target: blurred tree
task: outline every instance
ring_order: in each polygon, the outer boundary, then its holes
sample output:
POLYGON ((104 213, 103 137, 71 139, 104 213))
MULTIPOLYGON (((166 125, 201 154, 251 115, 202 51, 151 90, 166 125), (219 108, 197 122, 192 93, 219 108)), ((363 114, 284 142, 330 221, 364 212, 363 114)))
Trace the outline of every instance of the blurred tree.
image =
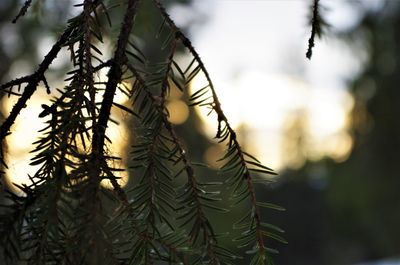
POLYGON ((348 159, 340 164, 327 158, 320 161, 309 161, 298 170, 287 170, 283 175, 282 181, 276 186, 272 196, 274 201, 286 207, 288 211, 284 220, 275 215, 272 220, 280 224, 287 232, 287 238, 290 244, 278 258, 277 263, 282 264, 354 264, 367 261, 400 256, 399 244, 400 198, 398 191, 400 180, 398 172, 400 141, 400 106, 399 102, 400 94, 398 87, 400 72, 400 6, 398 1, 386 1, 382 8, 365 13, 359 24, 342 35, 349 43, 350 47, 361 40, 362 45, 368 49, 368 60, 364 66, 364 70, 351 84, 351 90, 355 103, 351 116, 351 131, 354 143, 353 149, 348 159))
POLYGON ((332 177, 331 188, 336 192, 330 192, 330 197, 333 204, 340 228, 347 235, 353 238, 356 243, 363 246, 364 256, 372 259, 400 254, 398 247, 400 244, 398 224, 400 220, 400 198, 397 188, 400 184, 400 179, 398 173, 398 150, 400 146, 400 122, 397 117, 400 113, 400 107, 399 103, 400 93, 397 87, 400 75, 399 53, 400 43, 400 4, 395 1, 387 1, 385 6, 381 10, 367 14, 354 33, 363 34, 370 50, 369 62, 361 76, 353 83, 352 90, 356 103, 352 115, 352 131, 354 139, 354 148, 348 160, 340 165, 337 170, 338 176, 332 177), (358 224, 357 229, 348 223, 358 224))

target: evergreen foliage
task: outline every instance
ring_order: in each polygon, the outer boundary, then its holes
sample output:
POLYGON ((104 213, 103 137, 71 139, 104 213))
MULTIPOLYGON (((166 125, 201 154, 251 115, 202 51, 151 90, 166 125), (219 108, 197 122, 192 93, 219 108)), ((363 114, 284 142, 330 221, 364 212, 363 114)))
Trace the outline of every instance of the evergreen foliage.
POLYGON ((311 6, 310 19, 309 23, 311 26, 311 32, 310 37, 308 41, 308 46, 306 54, 306 58, 311 59, 313 51, 313 49, 315 45, 315 38, 317 37, 321 37, 323 33, 324 27, 327 27, 328 24, 325 21, 321 15, 321 7, 320 0, 313 0, 313 4, 311 6))
MULTIPOLYGON (((157 35, 164 40, 161 48, 166 54, 156 61, 146 56, 134 35, 135 17, 143 1, 137 0, 117 1, 85 0, 76 6, 82 10, 80 14, 70 19, 66 27, 34 73, 1 85, 1 92, 18 97, 18 101, 0 127, 0 141, 5 140, 19 114, 42 82, 49 93, 54 93, 53 100, 44 106, 39 118, 46 120, 46 127, 40 131, 42 135, 33 145, 31 165, 40 166, 28 185, 17 185, 21 192, 8 191, 6 203, 0 217, 0 243, 6 264, 225 264, 238 264, 241 257, 219 242, 221 235, 213 227, 209 210, 228 212, 218 204, 223 186, 228 186, 234 206, 246 201, 251 205, 248 210, 233 227, 241 231, 241 236, 235 239, 236 245, 252 257, 250 264, 273 264, 271 255, 278 252, 268 246, 270 239, 286 243, 281 236, 282 230, 262 220, 261 208, 284 210, 274 204, 258 201, 255 190, 256 183, 269 182, 265 175, 275 175, 274 171, 243 150, 233 129, 223 111, 207 69, 188 38, 175 24, 159 0, 151 0, 163 21, 157 35), (218 129, 215 137, 226 149, 221 161, 221 175, 228 176, 223 182, 201 182, 196 175, 197 164, 192 162, 168 117, 166 103, 171 87, 175 86, 184 93, 190 93, 189 84, 199 74, 203 74, 206 80, 204 86, 190 95, 188 105, 206 108, 217 115, 218 129), (130 153, 131 169, 139 179, 130 191, 121 187, 116 173, 125 169, 118 166, 120 158, 113 155, 109 150, 111 143, 107 135, 107 125, 113 121, 110 117, 111 108, 120 109, 133 117, 136 123, 135 140, 130 153), (50 66, 63 48, 70 51, 72 70, 66 74, 66 87, 57 90, 49 85, 45 76, 50 66), (119 30, 114 42, 113 55, 109 58, 101 53, 106 26, 119 30), (179 64, 176 58, 178 50, 185 50, 192 59, 188 65, 179 64), (118 90, 129 98, 131 106, 121 105, 113 99, 118 90), (109 13, 114 7, 124 14, 121 22, 112 20, 109 13), (98 73, 102 70, 108 70, 107 81, 99 80, 98 73), (102 180, 109 180, 113 189, 102 188, 102 180)), ((14 22, 25 14, 32 2, 27 0, 14 22)), ((6 166, 2 152, 1 163, 6 166)))

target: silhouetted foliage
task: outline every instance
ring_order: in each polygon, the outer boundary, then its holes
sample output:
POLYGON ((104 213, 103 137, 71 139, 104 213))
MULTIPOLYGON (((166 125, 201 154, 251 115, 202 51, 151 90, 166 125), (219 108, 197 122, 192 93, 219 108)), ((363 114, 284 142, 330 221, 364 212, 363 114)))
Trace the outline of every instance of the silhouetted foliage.
POLYGON ((311 29, 311 33, 310 37, 308 41, 308 46, 306 54, 307 59, 311 59, 313 51, 313 47, 315 46, 315 38, 317 37, 321 37, 323 32, 323 28, 327 25, 322 16, 321 15, 321 7, 320 0, 313 0, 313 4, 311 5, 310 20, 311 29))
MULTIPOLYGON (((229 212, 218 204, 224 190, 229 192, 233 207, 248 202, 248 209, 233 226, 242 234, 234 240, 236 246, 244 249, 252 258, 250 264, 273 264, 271 256, 276 250, 269 247, 269 239, 287 243, 281 236, 282 230, 261 220, 261 208, 283 210, 280 206, 257 200, 255 184, 269 182, 265 175, 274 175, 273 170, 263 165, 253 156, 242 149, 236 135, 223 111, 207 69, 188 38, 175 24, 159 0, 147 1, 133 0, 121 1, 85 0, 75 6, 82 11, 69 20, 65 28, 35 71, 31 74, 14 79, 1 85, 1 92, 19 98, 0 128, 0 137, 2 141, 10 134, 10 129, 23 108, 29 105, 29 100, 41 83, 53 97, 52 101, 42 105, 43 110, 38 117, 46 120, 46 127, 42 129, 32 151, 31 165, 38 167, 29 184, 17 185, 19 192, 8 191, 0 218, 0 242, 6 264, 123 264, 234 264, 239 257, 234 250, 221 244, 221 235, 215 230, 209 214, 213 211, 229 212), (192 161, 169 119, 166 102, 172 87, 190 95, 188 105, 206 108, 217 115, 218 128, 215 139, 226 147, 216 181, 201 181, 196 174, 199 164, 192 161), (138 179, 130 190, 121 187, 116 173, 127 169, 118 166, 121 159, 112 153, 112 145, 107 133, 107 127, 113 121, 109 115, 114 107, 131 116, 135 124, 134 139, 129 158, 132 162, 130 169, 138 179), (135 17, 142 7, 143 2, 150 3, 162 22, 154 36, 162 40, 157 58, 146 53, 144 46, 157 44, 140 42, 135 34, 135 17), (66 87, 56 90, 46 79, 47 72, 60 51, 66 49, 70 52, 71 66, 65 77, 66 87), (205 77, 204 85, 192 93, 188 85, 199 74, 205 77), (184 50, 192 60, 187 64, 182 64, 176 59, 178 50, 184 50), (118 91, 127 96, 131 105, 123 105, 116 102, 114 97, 118 91), (103 44, 106 36, 112 44, 112 56, 106 56, 111 51, 103 44), (112 184, 112 189, 105 188, 100 184, 106 180, 112 184), (100 71, 107 71, 106 80, 99 78, 100 71), (123 14, 121 22, 112 13, 123 14)), ((26 1, 13 22, 20 21, 33 1, 26 1)), ((3 153, 0 161, 6 166, 3 153)))

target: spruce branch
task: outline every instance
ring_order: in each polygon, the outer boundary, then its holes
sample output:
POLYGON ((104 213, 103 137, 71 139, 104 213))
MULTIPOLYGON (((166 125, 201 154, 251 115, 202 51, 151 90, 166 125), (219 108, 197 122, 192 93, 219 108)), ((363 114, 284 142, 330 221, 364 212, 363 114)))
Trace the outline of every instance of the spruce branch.
POLYGON ((27 11, 31 4, 32 0, 26 0, 24 4, 20 9, 19 13, 17 15, 12 21, 12 23, 16 23, 19 18, 25 15, 27 11))
POLYGON ((120 32, 115 53, 111 62, 111 66, 108 73, 108 78, 100 110, 98 121, 95 127, 96 128, 93 133, 93 138, 92 145, 93 150, 92 152, 94 156, 103 156, 104 149, 105 133, 110 114, 114 96, 119 82, 120 82, 122 75, 122 70, 121 68, 126 62, 125 50, 129 40, 129 36, 133 26, 134 18, 136 14, 137 7, 140 1, 141 0, 130 0, 128 3, 127 10, 124 17, 120 32))
POLYGON ((94 71, 92 63, 91 43, 92 31, 90 22, 92 19, 91 13, 94 9, 92 0, 85 0, 84 2, 83 15, 83 19, 84 23, 83 28, 84 33, 83 40, 84 45, 81 47, 84 51, 84 61, 83 59, 84 64, 85 76, 84 80, 87 87, 88 87, 90 98, 90 114, 92 118, 92 126, 95 127, 96 125, 96 103, 95 101, 96 89, 94 85, 93 75, 94 71))
MULTIPOLYGON (((11 93, 12 86, 18 85, 19 88, 22 83, 27 83, 26 87, 24 88, 24 92, 20 96, 17 102, 13 107, 9 115, 4 122, 0 125, 0 145, 2 145, 3 140, 9 133, 9 131, 15 120, 23 108, 25 108, 27 102, 37 89, 39 82, 45 80, 44 73, 46 72, 50 65, 57 56, 59 52, 64 45, 69 39, 74 30, 74 27, 69 26, 60 37, 50 50, 38 67, 34 74, 16 79, 2 85, 1 86, 1 91, 9 86, 10 90, 8 93, 11 93)), ((4 157, 2 154, 0 158, 1 164, 5 164, 4 157)))
POLYGON ((322 32, 322 26, 323 22, 321 17, 320 14, 320 6, 319 4, 320 0, 313 0, 311 20, 310 22, 311 26, 311 35, 308 41, 308 48, 306 54, 306 56, 310 61, 312 56, 313 48, 315 45, 315 36, 321 37, 320 36, 322 32))
MULTIPOLYGON (((4 122, 0 125, 0 141, 2 141, 8 133, 17 116, 18 116, 21 110, 25 107, 27 102, 36 90, 39 83, 43 78, 44 74, 47 70, 50 65, 57 56, 64 44, 68 41, 71 34, 75 29, 72 27, 68 27, 53 46, 40 65, 34 74, 28 77, 23 77, 24 81, 28 83, 19 99, 12 109, 9 115, 4 122)), ((21 79, 18 80, 21 81, 21 79)))
MULTIPOLYGON (((173 60, 175 53, 178 39, 174 38, 172 42, 163 77, 161 81, 161 91, 160 102, 157 102, 147 86, 145 81, 133 65, 128 64, 128 68, 133 74, 137 81, 144 90, 148 99, 151 103, 151 109, 157 110, 157 114, 161 119, 162 125, 167 130, 172 142, 175 146, 174 149, 177 157, 176 162, 181 161, 187 176, 187 184, 188 188, 179 196, 184 200, 191 196, 191 206, 185 210, 184 216, 186 216, 184 223, 188 221, 192 221, 190 217, 186 217, 187 213, 195 213, 193 224, 189 236, 189 244, 194 245, 197 238, 199 238, 199 233, 203 230, 203 238, 207 253, 213 265, 221 264, 218 257, 215 249, 216 239, 210 223, 204 212, 204 207, 201 197, 203 195, 195 176, 194 169, 186 155, 187 153, 184 149, 172 125, 168 119, 167 112, 165 105, 167 91, 169 90, 169 81, 168 83, 169 72, 172 70, 173 60)), ((152 142, 157 142, 154 138, 152 142)))
MULTIPOLYGON (((46 137, 42 138, 36 142, 37 146, 34 151, 38 154, 32 158, 32 164, 37 165, 44 163, 36 173, 32 179, 33 185, 26 192, 45 190, 50 186, 56 186, 51 188, 51 192, 43 193, 51 200, 45 205, 52 206, 37 213, 37 218, 30 218, 28 221, 25 229, 32 230, 32 235, 29 239, 29 242, 35 242, 35 256, 30 256, 30 260, 41 263, 41 259, 47 259, 56 260, 60 263, 63 258, 69 259, 70 253, 64 253, 65 246, 57 246, 57 242, 54 242, 54 233, 65 235, 69 232, 62 222, 69 222, 73 219, 65 215, 66 209, 70 207, 65 202, 65 187, 68 186, 73 189, 78 190, 72 183, 67 174, 65 169, 67 165, 74 167, 76 165, 76 161, 71 160, 71 156, 77 159, 87 159, 74 151, 79 148, 75 140, 77 135, 81 136, 81 143, 85 146, 85 141, 81 134, 88 130, 83 128, 81 123, 85 118, 81 111, 86 101, 84 93, 85 83, 83 81, 84 72, 79 70, 83 67, 81 63, 78 71, 72 71, 73 75, 70 85, 63 91, 61 91, 61 96, 55 100, 51 106, 43 105, 43 111, 38 117, 52 116, 45 130, 47 130, 46 137), (43 221, 43 225, 29 221, 30 219, 35 220, 39 219, 43 221), (47 251, 49 243, 52 251, 47 251)), ((99 71, 105 67, 109 67, 111 61, 107 61, 93 69, 99 71)), ((72 213, 74 210, 66 210, 72 213)), ((44 197, 41 194, 39 198, 44 197)))
MULTIPOLYGON (((103 161, 104 157, 105 133, 111 110, 113 104, 113 100, 118 84, 121 80, 122 74, 121 66, 125 64, 125 51, 133 25, 136 12, 140 0, 130 0, 128 3, 127 10, 124 16, 117 44, 117 47, 113 58, 110 62, 110 68, 108 74, 108 79, 103 97, 99 114, 98 121, 93 124, 92 150, 91 161, 92 159, 93 168, 90 175, 90 180, 96 190, 97 190, 101 180, 99 177, 101 168, 98 166, 101 165, 110 173, 106 166, 106 162, 103 161)), ((110 181, 120 198, 126 200, 126 194, 121 188, 113 174, 109 174, 110 181)), ((86 66, 89 71, 90 76, 92 76, 92 69, 88 60, 90 59, 90 45, 89 48, 85 50, 87 56, 86 58, 87 62, 86 66)), ((96 92, 90 87, 94 83, 89 83, 90 93, 96 92)), ((91 101, 94 101, 94 95, 91 94, 91 101)), ((90 4, 90 1, 85 1, 85 4, 90 4)))
POLYGON ((211 265, 218 265, 220 262, 215 249, 216 239, 210 223, 204 212, 204 206, 201 200, 201 192, 198 186, 198 183, 195 176, 194 169, 186 155, 187 153, 184 149, 171 123, 170 123, 166 114, 166 109, 165 105, 166 95, 169 88, 169 84, 168 79, 170 71, 172 71, 173 59, 176 50, 178 39, 175 37, 172 42, 172 46, 168 60, 167 67, 161 90, 161 97, 160 112, 164 126, 172 139, 178 154, 178 160, 182 161, 187 177, 187 183, 190 188, 186 190, 182 196, 190 194, 192 195, 194 207, 189 207, 188 212, 194 209, 197 214, 191 230, 190 238, 190 242, 193 246, 195 243, 195 239, 198 238, 198 233, 203 229, 203 238, 207 251, 208 257, 209 255, 211 265))
MULTIPOLYGON (((55 43, 39 65, 36 71, 31 75, 19 78, 9 82, 1 85, 0 90, 16 85, 20 85, 23 83, 27 83, 26 88, 25 86, 24 91, 19 99, 12 109, 9 115, 4 122, 0 125, 0 141, 2 141, 9 132, 10 129, 21 110, 25 107, 27 102, 37 89, 39 82, 45 80, 44 74, 57 56, 59 52, 62 48, 64 46, 73 39, 74 35, 77 31, 78 23, 73 23, 73 21, 78 21, 76 20, 82 16, 79 15, 72 19, 70 24, 64 31, 60 36, 56 43, 55 43)), ((94 9, 98 5, 100 0, 94 0, 92 4, 94 9)))
MULTIPOLYGON (((159 262, 171 264, 213 265, 230 264, 237 256, 221 245, 209 219, 207 210, 226 211, 213 204, 219 192, 208 191, 208 186, 216 183, 201 183, 197 178, 194 166, 171 122, 166 104, 172 81, 182 91, 186 90, 193 79, 200 73, 205 74, 207 85, 190 95, 192 105, 205 106, 217 114, 218 121, 217 140, 227 144, 221 171, 231 174, 226 182, 233 191, 232 195, 236 204, 244 200, 249 200, 251 210, 236 224, 236 228, 244 229, 239 245, 254 247, 248 252, 255 253, 252 264, 270 264, 270 260, 266 253, 271 251, 265 244, 266 237, 284 240, 266 229, 274 226, 261 222, 260 207, 279 209, 273 204, 258 202, 255 191, 256 174, 275 174, 272 170, 244 151, 238 142, 236 134, 223 112, 212 81, 199 55, 189 40, 175 24, 159 0, 153 0, 164 21, 159 34, 168 26, 168 32, 161 48, 169 48, 162 62, 152 63, 129 38, 133 35, 134 19, 139 8, 140 0, 128 0, 124 2, 124 12, 119 33, 111 60, 103 61, 104 57, 96 46, 102 39, 102 22, 97 15, 100 10, 112 24, 102 0, 81 0, 82 13, 68 21, 68 26, 34 73, 11 81, 0 86, 0 91, 15 95, 14 87, 25 88, 13 109, 0 128, 0 140, 4 139, 18 115, 36 90, 40 82, 44 83, 46 90, 51 92, 45 74, 62 47, 69 47, 73 69, 68 73, 65 81, 69 83, 49 105, 43 104, 39 118, 47 118, 46 127, 40 131, 43 135, 35 142, 31 164, 39 167, 29 185, 17 185, 25 195, 20 196, 10 192, 8 199, 10 203, 0 218, 0 243, 13 260, 7 261, 10 265, 17 260, 27 260, 33 264, 125 264, 139 265, 159 262), (120 185, 115 172, 124 170, 111 164, 119 159, 108 152, 107 124, 114 121, 111 117, 111 110, 113 106, 139 118, 137 136, 131 154, 134 170, 142 175, 131 191, 125 191, 120 185), (183 45, 193 59, 184 71, 174 59, 178 45, 183 45), (126 94, 133 105, 132 109, 113 101, 117 89, 126 94), (96 79, 96 73, 104 68, 108 70, 106 82, 96 79), (101 187, 101 180, 110 180, 113 191, 101 187), (180 177, 184 173, 184 186, 175 187, 180 177), (96 103, 96 97, 104 88, 103 99, 96 103), (124 85, 127 81, 132 81, 132 89, 124 85)), ((27 0, 23 8, 27 9, 31 1, 27 0)))
POLYGON ((17 78, 1 85, 0 87, 0 91, 4 93, 10 93, 14 95, 16 95, 15 94, 20 96, 20 94, 19 93, 12 92, 12 88, 15 86, 18 86, 18 92, 20 91, 20 88, 23 83, 26 83, 30 81, 31 75, 27 75, 29 76, 25 76, 18 78, 17 78), (8 89, 10 90, 5 90, 8 89))
MULTIPOLYGON (((136 210, 129 201, 127 196, 124 190, 117 184, 113 188, 115 189, 116 195, 122 204, 119 210, 115 211, 125 212, 127 214, 126 219, 131 221, 130 225, 127 229, 129 232, 133 229, 138 241, 139 240, 148 240, 149 245, 152 245, 150 238, 161 248, 170 253, 170 262, 176 262, 178 261, 183 262, 184 265, 189 265, 184 259, 185 255, 179 248, 186 243, 185 241, 172 236, 162 237, 157 238, 148 236, 150 235, 148 230, 143 230, 139 224, 139 222, 137 219, 137 215, 138 215, 136 210)), ((105 170, 107 175, 113 177, 109 177, 110 180, 117 179, 110 170, 105 170)), ((122 215, 118 214, 115 216, 118 217, 122 215)), ((123 229, 121 233, 126 233, 123 229)), ((131 260, 135 258, 132 256, 131 260)))
MULTIPOLYGON (((242 185, 246 185, 246 190, 241 193, 243 198, 250 197, 251 209, 249 233, 253 235, 252 229, 254 224, 256 244, 258 262, 255 264, 264 264, 269 261, 269 257, 267 260, 267 255, 268 249, 265 245, 265 233, 262 225, 260 209, 260 204, 257 200, 252 176, 249 170, 255 170, 248 167, 248 161, 244 158, 245 154, 240 145, 237 139, 236 133, 231 126, 221 107, 221 105, 216 93, 213 83, 207 70, 199 55, 189 40, 184 34, 176 25, 167 12, 159 0, 153 0, 157 6, 167 23, 175 33, 176 38, 180 39, 183 45, 187 48, 194 58, 192 62, 197 62, 197 67, 188 75, 186 83, 189 83, 192 78, 200 71, 204 74, 207 81, 207 86, 201 89, 200 95, 192 95, 197 101, 191 105, 207 106, 218 115, 218 129, 216 137, 221 141, 228 140, 228 152, 231 151, 231 155, 234 154, 230 161, 236 161, 233 166, 229 161, 224 165, 229 169, 237 168, 236 179, 234 183, 238 188, 242 185), (200 99, 207 93, 206 88, 210 88, 211 97, 200 99)), ((257 162, 256 167, 261 167, 261 172, 268 174, 275 174, 272 170, 258 163, 257 162)))
MULTIPOLYGON (((6 264, 13 264, 14 261, 20 257, 20 235, 23 230, 24 218, 28 209, 35 203, 37 198, 38 198, 37 193, 35 194, 28 191, 26 197, 21 196, 15 194, 11 192, 7 192, 6 198, 13 202, 12 207, 8 205, 1 205, 5 210, 0 216, 0 246, 2 247, 4 254, 6 264)), ((27 187, 20 186, 21 191, 27 190, 27 187)))
MULTIPOLYGON (((160 139, 162 127, 161 118, 155 117, 148 121, 152 124, 146 130, 145 137, 141 142, 136 144, 133 153, 141 152, 140 158, 133 155, 134 161, 139 164, 144 171, 138 185, 134 190, 132 208, 134 209, 136 218, 140 220, 143 224, 143 230, 140 234, 143 242, 136 247, 143 249, 154 249, 158 259, 163 259, 162 255, 158 252, 153 243, 162 238, 163 232, 161 224, 166 224, 167 231, 175 231, 167 216, 168 211, 176 211, 173 202, 173 195, 175 192, 168 182, 170 177, 168 168, 163 164, 161 152, 170 153, 170 150, 165 150, 166 146, 162 143, 163 139, 160 139)), ((146 251, 146 261, 152 261, 154 257, 150 253, 146 251)), ((151 109, 148 111, 156 111, 156 109, 151 109)))

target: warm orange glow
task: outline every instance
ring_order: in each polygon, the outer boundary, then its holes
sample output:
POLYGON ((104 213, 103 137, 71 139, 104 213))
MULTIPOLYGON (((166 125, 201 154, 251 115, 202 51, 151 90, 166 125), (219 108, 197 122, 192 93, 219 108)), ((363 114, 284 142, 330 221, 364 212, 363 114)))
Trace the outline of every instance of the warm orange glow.
MULTIPOLYGON (((115 168, 127 169, 126 163, 127 161, 126 146, 129 141, 129 134, 128 129, 124 122, 127 118, 129 114, 115 107, 111 108, 111 118, 120 124, 116 124, 110 121, 108 123, 106 132, 112 143, 108 143, 106 150, 114 156, 122 158, 120 161, 115 161, 116 165, 109 165, 115 168)), ((128 98, 121 90, 117 89, 114 98, 114 102, 119 103, 117 104, 125 105, 129 108, 131 108, 128 98)), ((115 176, 121 178, 117 181, 123 188, 128 181, 129 176, 127 171, 115 172, 114 173, 115 176)), ((101 183, 103 187, 112 188, 112 186, 109 180, 103 180, 101 183)), ((100 80, 107 80, 106 74, 103 72, 100 76, 100 80)), ((96 101, 102 101, 102 94, 96 94, 96 101)), ((122 87, 126 86, 129 87, 132 85, 128 82, 124 82, 124 83, 119 85, 122 87)))
MULTIPOLYGON (((37 93, 31 98, 27 107, 22 110, 11 130, 12 134, 6 137, 7 145, 6 158, 6 162, 8 166, 6 170, 6 182, 20 184, 18 185, 31 183, 28 175, 33 176, 40 166, 33 166, 29 165, 32 157, 32 153, 28 153, 35 147, 31 144, 36 141, 40 135, 38 131, 44 128, 46 119, 37 117, 43 110, 40 104, 49 104, 50 96, 46 94, 44 88, 39 88, 37 93)), ((121 121, 119 125, 109 122, 107 130, 107 134, 113 143, 108 145, 107 150, 114 156, 122 157, 122 161, 117 165, 112 165, 113 167, 126 168, 126 157, 125 150, 126 144, 129 138, 126 126, 121 121)), ((2 110, 7 116, 16 102, 16 98, 11 97, 3 100, 2 106, 2 110)), ((128 114, 119 110, 113 108, 111 113, 113 120, 122 121, 126 118, 128 114)), ((127 183, 128 176, 127 172, 116 172, 117 177, 120 177, 119 182, 122 187, 127 183)), ((122 92, 117 91, 115 98, 117 103, 122 104, 126 104, 127 98, 122 92)), ((103 181, 102 184, 107 187, 109 187, 108 181, 103 181)), ((97 100, 100 100, 102 95, 98 96, 97 100)))
POLYGON ((187 119, 189 115, 189 111, 188 107, 183 101, 179 100, 173 100, 169 102, 168 102, 166 107, 167 107, 169 113, 169 117, 168 118, 171 123, 178 125, 184 123, 187 119))
MULTIPOLYGON (((246 149, 254 154, 269 166, 277 170, 287 166, 298 168, 302 165, 306 159, 318 159, 327 156, 339 161, 347 157, 352 147, 352 138, 346 133, 347 125, 347 116, 352 107, 353 103, 351 96, 347 93, 342 91, 341 98, 339 103, 332 101, 332 94, 325 88, 315 88, 303 81, 284 75, 268 75, 258 72, 247 72, 242 74, 235 80, 230 83, 216 80, 217 93, 219 97, 226 115, 232 126, 241 137, 246 149), (305 123, 301 124, 303 132, 303 146, 289 145, 285 144, 289 139, 285 132, 287 128, 287 117, 300 110, 306 117, 305 123), (246 131, 241 131, 241 124, 246 126, 246 131)), ((217 128, 217 117, 213 114, 207 116, 209 110, 205 108, 196 108, 204 122, 204 132, 209 137, 213 137, 217 128)), ((198 75, 191 84, 191 93, 204 86, 206 82, 203 75, 198 75)))
POLYGON ((216 160, 219 160, 224 154, 222 149, 221 146, 213 145, 214 146, 210 146, 206 151, 204 155, 204 159, 210 167, 216 169, 220 168, 223 164, 223 162, 219 162, 216 160))
MULTIPOLYGON (((24 184, 29 184, 30 182, 28 175, 33 176, 37 170, 39 166, 31 166, 29 165, 32 154, 28 153, 34 148, 32 144, 37 138, 39 135, 37 131, 45 127, 44 120, 38 117, 43 110, 40 104, 44 104, 49 98, 45 91, 44 87, 38 91, 30 100, 30 104, 25 108, 21 112, 15 123, 11 128, 11 134, 5 138, 7 146, 5 159, 8 166, 6 170, 6 178, 9 183, 24 184)), ((3 100, 2 109, 3 113, 9 113, 16 102, 16 98, 11 97, 3 100)))
MULTIPOLYGON (((115 161, 116 163, 115 165, 108 165, 114 168, 122 168, 126 169, 127 154, 126 153, 126 146, 129 141, 128 129, 122 121, 119 125, 110 122, 108 123, 107 134, 112 142, 113 143, 108 145, 108 151, 114 156, 120 157, 122 161, 115 161)), ((115 176, 121 178, 117 181, 123 188, 128 181, 129 176, 127 171, 119 171, 114 173, 115 176)), ((112 111, 113 118, 117 119, 117 120, 121 121, 126 113, 122 113, 119 111, 112 111)), ((103 187, 112 188, 112 186, 109 180, 103 180, 101 183, 103 187)), ((121 104, 123 102, 118 102, 121 104)))
POLYGON ((336 162, 342 162, 346 160, 350 154, 351 151, 353 146, 353 139, 348 133, 342 132, 335 135, 337 136, 332 137, 332 141, 327 144, 327 152, 329 156, 333 158, 336 162))

